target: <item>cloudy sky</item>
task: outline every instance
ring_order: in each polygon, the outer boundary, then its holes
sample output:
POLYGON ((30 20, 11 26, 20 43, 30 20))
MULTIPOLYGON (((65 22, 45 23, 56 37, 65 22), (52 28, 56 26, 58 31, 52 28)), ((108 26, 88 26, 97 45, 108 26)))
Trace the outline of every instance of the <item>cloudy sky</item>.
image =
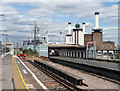
MULTIPOLYGON (((34 24, 35 20, 40 29, 40 33, 37 35, 40 36, 45 35, 45 31, 48 31, 50 35, 49 36, 49 41, 54 42, 59 42, 60 40, 60 36, 59 32, 62 31, 63 33, 63 41, 65 40, 65 36, 67 32, 68 28, 68 24, 66 24, 70 21, 72 24, 72 28, 74 28, 74 26, 76 23, 80 23, 85 22, 86 24, 86 33, 91 33, 92 28, 96 27, 95 26, 95 17, 94 13, 97 11, 98 12, 100 12, 100 28, 104 29, 103 30, 103 39, 106 41, 115 41, 116 46, 118 43, 118 4, 117 0, 109 0, 109 3, 107 0, 102 2, 98 0, 88 0, 84 1, 80 0, 76 0, 72 1, 72 0, 67 1, 63 0, 51 1, 44 0, 46 1, 36 0, 28 1, 26 0, 26 2, 22 1, 20 2, 13 0, 14 1, 8 0, 4 0, 0 5, 0 13, 4 13, 4 16, 1 18, 0 16, 0 24, 1 24, 0 28, 0 32, 2 32, 1 30, 5 29, 8 31, 4 31, 9 34, 8 37, 10 41, 14 43, 17 42, 22 46, 23 39, 24 40, 28 40, 29 36, 32 36, 33 34, 34 24)), ((0 39, 1 41, 1 37, 0 35, 0 39)))

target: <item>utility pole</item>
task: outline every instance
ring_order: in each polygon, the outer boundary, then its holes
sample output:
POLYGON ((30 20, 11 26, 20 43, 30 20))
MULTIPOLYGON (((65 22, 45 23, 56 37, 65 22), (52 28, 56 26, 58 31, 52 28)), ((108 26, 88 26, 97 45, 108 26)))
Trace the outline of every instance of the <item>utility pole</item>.
POLYGON ((36 43, 36 23, 35 21, 35 25, 34 34, 34 49, 35 51, 36 43))
POLYGON ((62 43, 62 31, 60 31, 61 41, 61 45, 62 43))
MULTIPOLYGON (((4 33, 1 33, 2 37, 2 60, 4 60, 4 53, 3 50, 4 52, 3 47, 3 43, 4 33)), ((0 14, 0 16, 4 16, 4 14, 0 14)), ((2 31, 4 31, 3 29, 2 31)), ((1 20, 2 22, 2 19, 1 20)))
POLYGON ((48 39, 49 41, 48 36, 48 31, 46 31, 46 37, 47 43, 48 45, 48 39))
POLYGON ((18 50, 18 43, 16 41, 15 46, 15 51, 16 49, 15 53, 17 56, 18 50))
POLYGON ((4 34, 5 36, 5 57, 6 55, 6 49, 7 45, 6 47, 6 42, 8 34, 4 34))
POLYGON ((34 34, 34 51, 39 41, 39 37, 37 37, 37 34, 39 34, 39 28, 36 24, 36 23, 35 21, 35 25, 34 34), (37 41, 38 41, 38 42, 37 43, 37 41))
POLYGON ((3 41, 4 37, 4 33, 1 33, 2 39, 2 60, 4 60, 4 46, 3 41))

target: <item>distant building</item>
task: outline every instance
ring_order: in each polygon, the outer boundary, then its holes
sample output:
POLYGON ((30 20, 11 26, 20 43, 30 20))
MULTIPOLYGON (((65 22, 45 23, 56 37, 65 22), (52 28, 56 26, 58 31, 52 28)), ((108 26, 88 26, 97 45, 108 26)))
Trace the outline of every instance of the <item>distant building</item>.
MULTIPOLYGON (((35 43, 33 39, 30 43, 30 41, 23 41, 23 46, 31 45, 35 45, 33 44, 35 43)), ((36 40, 36 44, 41 44, 41 41, 40 40, 36 40)))
POLYGON ((42 41, 41 39, 42 44, 47 44, 47 41, 46 36, 42 36, 42 41))
POLYGON ((85 34, 84 37, 84 45, 87 46, 87 42, 95 42, 96 44, 96 50, 114 50, 115 48, 115 42, 111 41, 103 41, 103 38, 102 29, 99 28, 99 12, 95 12, 95 18, 96 16, 95 21, 95 29, 92 29, 93 33, 92 31, 92 34, 85 34))
POLYGON ((2 49, 2 42, 0 40, 0 49, 2 49))
POLYGON ((74 29, 73 30, 72 34, 71 31, 71 22, 68 22, 69 27, 68 32, 68 34, 66 34, 66 39, 65 43, 67 44, 71 44, 80 45, 84 46, 84 41, 85 27, 85 23, 82 23, 82 28, 81 28, 79 23, 76 24, 74 29))
POLYGON ((68 22, 69 27, 68 30, 68 34, 66 34, 66 41, 65 39, 66 43, 67 44, 72 44, 72 40, 71 27, 71 22, 68 22))

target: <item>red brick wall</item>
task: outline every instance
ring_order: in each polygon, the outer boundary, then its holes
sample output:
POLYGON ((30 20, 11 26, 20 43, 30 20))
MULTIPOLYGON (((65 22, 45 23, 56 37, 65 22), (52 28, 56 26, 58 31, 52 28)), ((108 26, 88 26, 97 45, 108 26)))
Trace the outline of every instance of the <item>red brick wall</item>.
POLYGON ((91 42, 92 40, 92 34, 85 34, 84 37, 84 45, 87 46, 87 42, 91 42))
POLYGON ((114 50, 115 48, 115 43, 110 41, 105 41, 107 42, 103 41, 101 48, 101 50, 114 50))
POLYGON ((102 32, 93 32, 92 35, 92 41, 95 42, 96 42, 96 49, 99 50, 101 49, 103 39, 102 38, 102 32))

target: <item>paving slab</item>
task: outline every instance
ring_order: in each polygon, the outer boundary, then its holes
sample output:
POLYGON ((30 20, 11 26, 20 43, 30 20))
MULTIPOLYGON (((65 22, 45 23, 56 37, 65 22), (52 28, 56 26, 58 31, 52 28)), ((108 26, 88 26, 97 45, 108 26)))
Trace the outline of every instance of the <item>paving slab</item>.
POLYGON ((11 64, 12 66, 11 59, 11 55, 8 54, 5 58, 6 59, 2 60, 2 68, 1 66, 2 70, 2 89, 13 89, 12 76, 12 68, 11 64))

